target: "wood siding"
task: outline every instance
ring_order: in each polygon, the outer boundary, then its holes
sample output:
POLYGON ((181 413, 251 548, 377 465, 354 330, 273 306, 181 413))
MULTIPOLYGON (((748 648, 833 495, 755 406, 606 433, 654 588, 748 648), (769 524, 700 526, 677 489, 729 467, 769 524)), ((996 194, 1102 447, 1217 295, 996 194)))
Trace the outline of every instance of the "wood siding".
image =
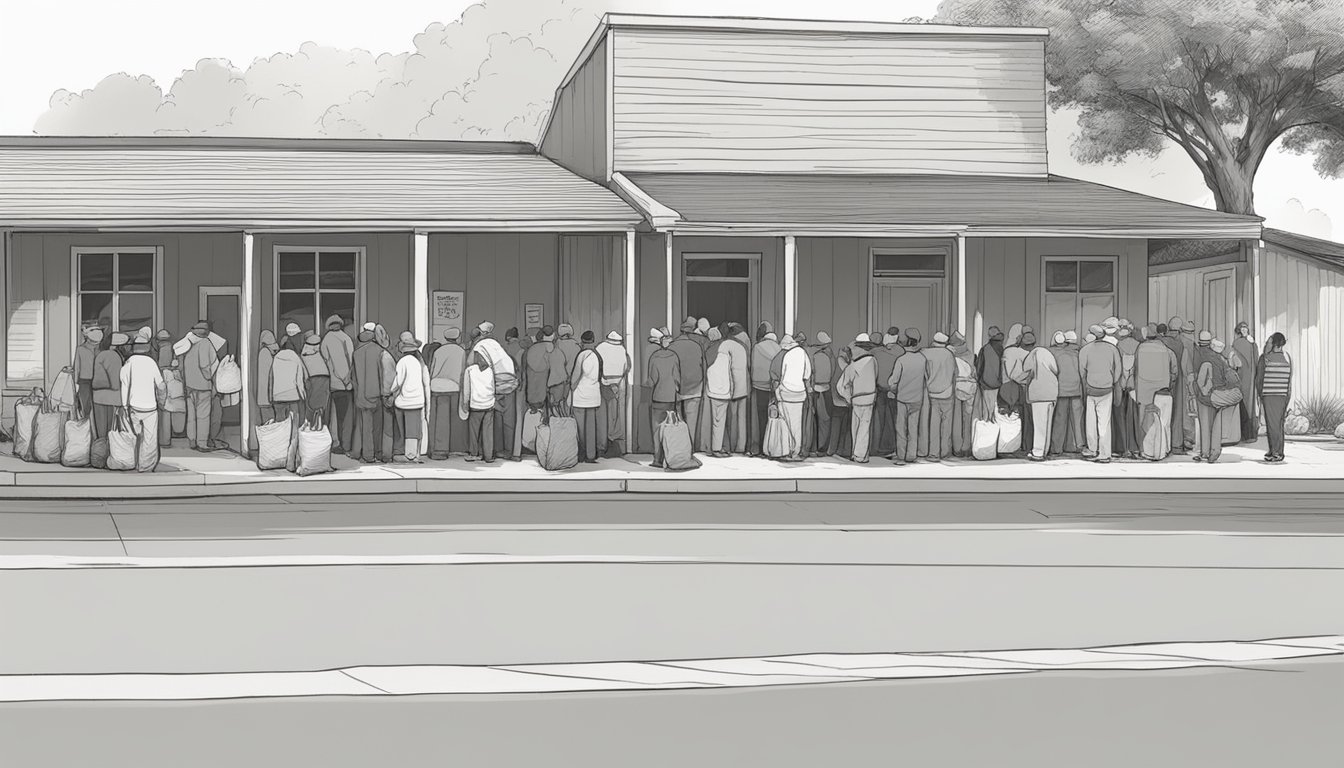
POLYGON ((1261 344, 1274 332, 1284 333, 1288 343, 1287 350, 1294 363, 1293 399, 1299 401, 1315 397, 1344 397, 1344 344, 1340 338, 1344 331, 1344 271, 1320 261, 1303 257, 1290 250, 1279 248, 1271 244, 1262 253, 1261 269, 1262 299, 1262 327, 1256 339, 1261 344))
POLYGON ((1249 263, 1234 261, 1221 264, 1205 266, 1192 269, 1168 271, 1150 276, 1147 281, 1151 321, 1164 323, 1173 317, 1194 322, 1199 330, 1210 330, 1225 342, 1231 342, 1234 328, 1210 328, 1205 283, 1206 278, 1219 276, 1231 272, 1236 289, 1236 321, 1253 322, 1253 291, 1249 263))
POLYGON ((617 29, 607 39, 613 46, 614 170, 697 172, 961 173, 1035 175, 1046 173, 1044 44, 1041 40, 765 32, 617 29))
POLYGON ((591 330, 599 343, 612 329, 624 335, 625 237, 596 235, 588 236, 567 236, 560 237, 559 291, 560 307, 560 322, 571 323, 577 339, 585 330, 591 330))
POLYGON ((590 57, 577 71, 574 77, 557 94, 549 127, 541 142, 540 151, 561 165, 589 179, 605 183, 609 171, 607 167, 609 138, 607 122, 608 94, 608 38, 598 44, 590 57))
POLYGON ((465 291, 463 337, 469 336, 469 330, 485 320, 496 325, 496 337, 502 340, 507 329, 514 327, 525 333, 525 303, 542 303, 544 323, 557 325, 559 236, 552 234, 489 234, 435 234, 429 236, 428 283, 430 290, 465 291))
POLYGON ((664 235, 641 235, 637 237, 636 270, 636 337, 630 340, 629 348, 635 369, 634 381, 636 385, 632 394, 633 428, 634 442, 631 450, 643 453, 651 453, 653 449, 651 414, 649 394, 641 385, 647 374, 647 362, 655 347, 648 343, 648 330, 666 325, 666 305, 669 287, 666 279, 664 235))

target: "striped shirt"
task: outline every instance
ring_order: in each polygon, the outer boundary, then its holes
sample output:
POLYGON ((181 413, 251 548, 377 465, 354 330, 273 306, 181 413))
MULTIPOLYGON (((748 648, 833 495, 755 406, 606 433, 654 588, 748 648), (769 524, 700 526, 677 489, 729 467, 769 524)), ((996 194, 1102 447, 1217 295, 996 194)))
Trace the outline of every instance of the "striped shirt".
POLYGON ((1261 396, 1289 396, 1292 374, 1292 365, 1291 360, 1285 352, 1269 352, 1262 356, 1259 362, 1259 387, 1261 396))

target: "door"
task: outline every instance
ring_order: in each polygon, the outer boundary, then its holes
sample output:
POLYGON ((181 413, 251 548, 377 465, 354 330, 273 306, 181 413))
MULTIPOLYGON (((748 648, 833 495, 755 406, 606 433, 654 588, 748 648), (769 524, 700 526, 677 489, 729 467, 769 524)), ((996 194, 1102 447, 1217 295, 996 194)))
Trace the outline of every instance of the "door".
MULTIPOLYGON (((233 354, 237 360, 241 347, 241 289, 237 287, 208 287, 204 286, 199 288, 199 317, 209 323, 212 331, 226 340, 226 346, 221 350, 221 354, 233 354)), ((222 422, 225 426, 238 426, 240 422, 240 406, 236 405, 223 409, 222 422)))
POLYGON ((872 330, 880 330, 884 332, 889 328, 896 327, 904 331, 910 328, 917 328, 925 345, 936 331, 946 330, 942 306, 944 285, 942 278, 874 278, 872 286, 872 298, 869 324, 872 330))
POLYGON ((1204 275, 1204 302, 1205 312, 1203 329, 1209 330, 1215 337, 1230 345, 1235 325, 1236 301, 1234 269, 1226 269, 1204 275))

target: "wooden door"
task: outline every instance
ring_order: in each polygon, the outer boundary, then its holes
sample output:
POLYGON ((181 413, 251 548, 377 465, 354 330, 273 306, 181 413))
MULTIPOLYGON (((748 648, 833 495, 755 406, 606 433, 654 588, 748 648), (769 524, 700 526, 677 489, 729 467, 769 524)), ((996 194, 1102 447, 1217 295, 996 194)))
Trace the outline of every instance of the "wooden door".
POLYGON ((889 327, 896 327, 904 331, 913 328, 917 329, 926 345, 936 331, 946 331, 946 320, 943 314, 943 299, 944 281, 939 278, 874 278, 872 290, 872 309, 870 313, 870 330, 886 331, 889 327))

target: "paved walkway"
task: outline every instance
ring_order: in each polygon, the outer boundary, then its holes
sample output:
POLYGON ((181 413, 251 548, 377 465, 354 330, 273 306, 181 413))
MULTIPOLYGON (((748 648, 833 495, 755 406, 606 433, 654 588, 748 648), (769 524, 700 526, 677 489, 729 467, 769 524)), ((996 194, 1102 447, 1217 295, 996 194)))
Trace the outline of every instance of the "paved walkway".
POLYGON ((0 676, 0 702, 123 700, 191 700, 331 696, 397 696, 443 694, 510 694, 760 687, 1013 674, 1036 674, 1052 671, 1145 671, 1221 667, 1273 669, 1275 664, 1295 659, 1344 655, 1344 635, 1239 642, 1170 643, 1092 648, 933 653, 815 654, 752 658, 482 666, 434 665, 352 667, 332 670, 242 673, 161 674, 57 674, 0 676))
POLYGON ((1168 492, 1264 492, 1267 483, 1281 484, 1282 489, 1309 492, 1344 492, 1344 442, 1292 443, 1285 464, 1265 464, 1263 444, 1227 447, 1220 462, 1212 466, 1196 463, 1187 455, 1160 462, 1118 461, 1103 466, 1072 458, 1039 463, 1010 459, 982 462, 958 459, 898 467, 880 458, 865 466, 829 457, 792 465, 745 457, 703 458, 704 467, 688 472, 667 472, 653 468, 649 456, 637 455, 553 473, 541 469, 533 459, 484 465, 456 459, 419 464, 361 465, 342 456, 334 457, 335 472, 304 478, 282 470, 260 471, 251 461, 230 453, 201 454, 177 448, 166 451, 158 472, 145 475, 27 463, 10 456, 0 457, 0 498, 165 498, 270 494, 282 487, 285 495, 328 494, 464 493, 850 493, 976 491, 1054 492, 1059 491, 1123 492, 1141 490, 1168 492))

